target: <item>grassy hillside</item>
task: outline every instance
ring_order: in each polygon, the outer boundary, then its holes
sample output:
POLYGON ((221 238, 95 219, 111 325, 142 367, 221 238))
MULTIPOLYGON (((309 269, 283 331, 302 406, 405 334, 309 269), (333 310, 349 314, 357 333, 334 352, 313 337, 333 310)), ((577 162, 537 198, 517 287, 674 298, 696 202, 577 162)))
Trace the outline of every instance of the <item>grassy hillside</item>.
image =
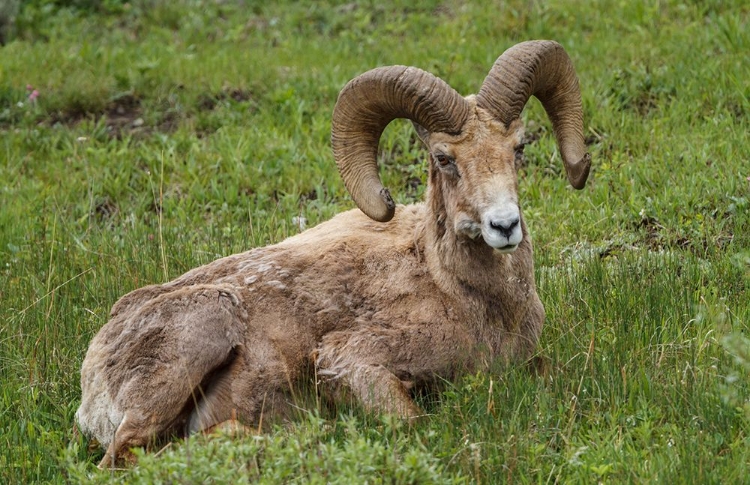
MULTIPOLYGON (((149 483, 258 481, 268 483, 598 482, 743 483, 750 472, 748 387, 750 383, 750 110, 750 9, 744 1, 442 1, 312 2, 116 0, 10 0, 0 16, 0 220, 0 483, 115 481, 149 483), (329 144, 330 116, 338 91, 349 79, 377 65, 406 64, 430 70, 464 94, 476 92, 496 57, 515 42, 540 38, 559 40, 573 58, 580 78, 593 170, 587 189, 576 193, 567 185, 548 121, 539 103, 531 100, 524 114, 529 142, 519 177, 523 211, 534 240, 538 288, 548 314, 538 355, 549 364, 545 376, 517 369, 465 377, 423 403, 432 415, 413 427, 342 406, 335 417, 311 408, 292 423, 260 437, 235 440, 195 438, 142 458, 139 468, 114 474, 94 470, 100 456, 72 433, 73 414, 80 401, 79 368, 87 347, 118 297, 145 284, 164 282, 199 264, 297 233, 301 217, 311 226, 353 206, 334 167, 329 144)), ((407 122, 393 122, 381 142, 381 176, 401 203, 420 199, 425 187, 425 155, 407 122)))

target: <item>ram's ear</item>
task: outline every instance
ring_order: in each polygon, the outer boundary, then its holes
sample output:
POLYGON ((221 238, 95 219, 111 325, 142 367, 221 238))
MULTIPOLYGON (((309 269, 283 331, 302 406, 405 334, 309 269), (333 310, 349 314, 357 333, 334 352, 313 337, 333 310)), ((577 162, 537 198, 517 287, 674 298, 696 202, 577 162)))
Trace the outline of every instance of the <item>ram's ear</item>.
POLYGON ((424 143, 426 147, 429 147, 429 138, 430 134, 428 130, 415 121, 412 121, 412 124, 415 129, 420 140, 424 143))

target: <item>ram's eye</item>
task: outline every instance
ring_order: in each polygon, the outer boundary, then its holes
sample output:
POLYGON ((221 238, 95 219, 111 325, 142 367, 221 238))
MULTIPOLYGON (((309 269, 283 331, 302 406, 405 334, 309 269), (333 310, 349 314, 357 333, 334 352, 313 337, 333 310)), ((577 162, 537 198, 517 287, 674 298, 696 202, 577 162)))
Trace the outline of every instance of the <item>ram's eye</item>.
POLYGON ((454 162, 453 158, 441 153, 439 153, 435 155, 435 158, 438 163, 441 167, 446 167, 454 162))

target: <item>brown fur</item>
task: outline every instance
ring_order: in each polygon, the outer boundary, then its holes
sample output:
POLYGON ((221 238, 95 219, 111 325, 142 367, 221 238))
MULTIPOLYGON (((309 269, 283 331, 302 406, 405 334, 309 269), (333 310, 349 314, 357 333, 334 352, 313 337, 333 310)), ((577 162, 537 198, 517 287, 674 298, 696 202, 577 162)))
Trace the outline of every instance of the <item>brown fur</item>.
POLYGON ((82 367, 82 403, 77 413, 80 429, 109 448, 103 464, 125 453, 128 448, 178 434, 208 429, 234 417, 253 427, 273 411, 283 413, 289 390, 313 368, 318 377, 352 394, 365 408, 411 418, 422 413, 410 397, 408 388, 476 369, 486 369, 492 362, 526 360, 532 356, 544 321, 544 310, 535 290, 531 243, 522 220, 523 239, 514 252, 504 254, 485 244, 481 237, 468 237, 456 231, 462 221, 478 221, 485 207, 498 193, 518 201, 513 149, 519 142, 520 121, 506 128, 477 107, 462 135, 424 134, 431 153, 448 152, 457 160, 454 176, 431 162, 427 203, 398 207, 394 218, 385 224, 373 221, 354 209, 278 244, 223 258, 191 271, 169 283, 142 288, 125 295, 113 307, 110 320, 93 339, 82 367))

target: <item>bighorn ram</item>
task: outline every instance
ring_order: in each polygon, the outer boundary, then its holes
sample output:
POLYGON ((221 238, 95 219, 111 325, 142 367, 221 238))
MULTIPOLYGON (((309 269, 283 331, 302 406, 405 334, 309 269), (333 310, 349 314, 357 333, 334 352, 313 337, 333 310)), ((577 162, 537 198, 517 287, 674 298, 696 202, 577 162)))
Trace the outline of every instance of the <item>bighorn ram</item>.
POLYGON ((233 418, 250 424, 283 407, 293 384, 312 374, 351 394, 367 409, 410 418, 421 414, 408 390, 467 370, 486 369, 491 361, 522 361, 532 356, 546 315, 535 288, 531 244, 519 205, 514 157, 523 130, 519 116, 531 94, 540 99, 552 123, 570 184, 579 190, 585 185, 591 161, 584 147, 581 97, 571 60, 560 45, 551 41, 530 41, 513 46, 498 58, 477 94, 463 98, 441 79, 414 67, 393 66, 374 69, 353 79, 341 91, 333 114, 332 141, 334 156, 346 186, 358 207, 280 243, 227 257, 190 271, 170 283, 144 287, 123 296, 113 307, 109 321, 92 340, 81 370, 82 404, 75 415, 80 429, 107 448, 103 465, 154 439, 204 430, 233 418), (425 203, 397 207, 379 179, 376 158, 381 131, 395 118, 410 118, 430 153, 429 180, 425 203))

